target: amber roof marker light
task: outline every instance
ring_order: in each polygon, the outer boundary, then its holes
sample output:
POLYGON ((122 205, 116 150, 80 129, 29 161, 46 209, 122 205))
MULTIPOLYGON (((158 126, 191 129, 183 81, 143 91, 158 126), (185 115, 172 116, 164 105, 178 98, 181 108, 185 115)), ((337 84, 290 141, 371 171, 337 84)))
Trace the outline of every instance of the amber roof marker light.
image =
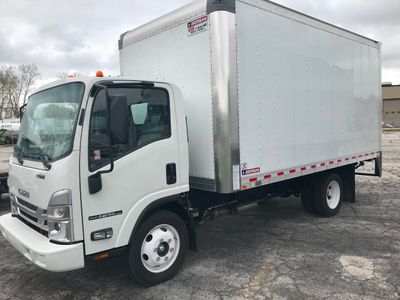
POLYGON ((96 73, 96 77, 104 77, 104 73, 101 71, 97 71, 96 73))

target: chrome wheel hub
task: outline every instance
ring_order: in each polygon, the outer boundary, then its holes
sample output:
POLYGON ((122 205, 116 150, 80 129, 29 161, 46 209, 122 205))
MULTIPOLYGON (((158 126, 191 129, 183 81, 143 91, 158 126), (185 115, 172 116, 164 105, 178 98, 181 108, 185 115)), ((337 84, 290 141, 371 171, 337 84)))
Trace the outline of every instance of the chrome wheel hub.
POLYGON ((340 200, 341 192, 340 186, 338 182, 334 180, 329 183, 326 194, 326 198, 327 204, 330 209, 336 209, 339 204, 340 200))
POLYGON ((141 251, 141 258, 143 264, 147 270, 153 273, 159 273, 163 272, 172 266, 176 259, 179 253, 180 245, 180 241, 178 233, 175 228, 170 225, 164 224, 155 227, 147 234, 142 244, 141 251))

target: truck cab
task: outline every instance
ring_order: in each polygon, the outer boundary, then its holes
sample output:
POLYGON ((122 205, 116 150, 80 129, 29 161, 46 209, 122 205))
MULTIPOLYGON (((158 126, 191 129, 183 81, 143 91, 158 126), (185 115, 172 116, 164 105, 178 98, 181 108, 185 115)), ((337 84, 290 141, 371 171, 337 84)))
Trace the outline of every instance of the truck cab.
POLYGON ((31 96, 22 119, 20 135, 13 155, 10 159, 9 182, 11 205, 11 213, 0 218, 0 229, 5 238, 27 258, 40 267, 55 272, 68 271, 84 267, 86 257, 98 258, 105 257, 132 244, 138 248, 135 258, 129 257, 134 273, 148 273, 147 279, 139 278, 144 284, 161 281, 159 276, 184 254, 184 247, 188 240, 184 219, 175 217, 186 209, 185 194, 189 191, 188 166, 188 143, 185 116, 181 93, 177 87, 166 83, 137 81, 129 79, 96 77, 70 79, 45 86, 31 96), (135 242, 135 232, 140 230, 139 226, 149 215, 158 216, 156 210, 171 203, 175 206, 180 206, 172 217, 172 224, 151 224, 140 242, 135 242), (140 262, 142 269, 136 267, 140 262))

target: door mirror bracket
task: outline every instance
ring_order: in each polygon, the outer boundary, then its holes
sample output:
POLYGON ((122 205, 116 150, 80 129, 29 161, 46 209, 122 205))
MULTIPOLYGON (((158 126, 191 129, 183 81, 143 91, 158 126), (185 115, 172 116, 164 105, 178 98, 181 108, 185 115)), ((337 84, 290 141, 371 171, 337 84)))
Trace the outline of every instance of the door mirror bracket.
POLYGON ((104 89, 106 98, 107 126, 107 135, 109 147, 110 159, 110 167, 108 170, 100 171, 92 175, 88 179, 89 193, 94 194, 100 192, 102 189, 102 183, 101 174, 107 174, 113 172, 114 168, 114 159, 112 143, 111 125, 110 110, 110 105, 111 107, 109 92, 107 86, 99 84, 95 84, 95 87, 99 89, 104 89))

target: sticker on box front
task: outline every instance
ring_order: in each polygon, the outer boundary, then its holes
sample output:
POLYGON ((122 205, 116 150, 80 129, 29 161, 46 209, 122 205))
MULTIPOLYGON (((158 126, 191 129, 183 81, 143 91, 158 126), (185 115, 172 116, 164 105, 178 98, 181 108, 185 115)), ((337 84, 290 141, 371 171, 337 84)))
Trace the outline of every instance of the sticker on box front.
POLYGON ((199 18, 197 18, 187 23, 188 36, 191 36, 207 31, 208 27, 208 16, 203 16, 199 18))
POLYGON ((261 169, 260 171, 260 167, 255 168, 242 170, 242 176, 244 176, 260 173, 261 169))

